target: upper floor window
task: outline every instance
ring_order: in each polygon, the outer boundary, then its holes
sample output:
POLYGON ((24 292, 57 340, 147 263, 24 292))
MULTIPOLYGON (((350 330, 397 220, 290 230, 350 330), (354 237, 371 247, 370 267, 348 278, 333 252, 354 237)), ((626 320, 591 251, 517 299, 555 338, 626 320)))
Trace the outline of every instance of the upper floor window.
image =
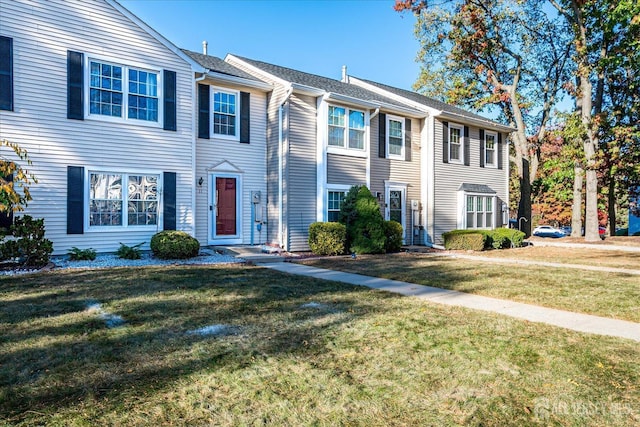
POLYGON ((387 157, 392 159, 395 158, 404 160, 405 157, 404 152, 405 149, 404 144, 404 120, 401 118, 388 115, 386 116, 387 124, 387 151, 388 149, 387 157))
POLYGON ((331 146, 356 150, 365 150, 365 113, 357 110, 352 110, 344 107, 328 106, 328 145, 331 146))
POLYGON ((124 119, 139 120, 150 122, 159 122, 159 97, 158 84, 161 73, 92 59, 89 62, 89 115, 104 116, 124 119))
POLYGON ((159 206, 158 183, 159 175, 129 174, 106 172, 89 172, 89 226, 94 227, 154 226, 158 225, 159 206))
POLYGON ((8 37, 0 36, 0 110, 6 110, 13 111, 13 39, 8 37))
POLYGON ((238 93, 230 91, 223 91, 214 89, 213 102, 213 131, 214 135, 217 135, 236 138, 237 136, 238 93))
POLYGON ((463 153, 463 127, 453 124, 449 124, 449 161, 452 163, 463 163, 464 158, 463 153))
POLYGON ((485 148, 485 157, 484 162, 485 166, 490 167, 497 167, 497 133, 485 132, 485 142, 484 140, 485 148))

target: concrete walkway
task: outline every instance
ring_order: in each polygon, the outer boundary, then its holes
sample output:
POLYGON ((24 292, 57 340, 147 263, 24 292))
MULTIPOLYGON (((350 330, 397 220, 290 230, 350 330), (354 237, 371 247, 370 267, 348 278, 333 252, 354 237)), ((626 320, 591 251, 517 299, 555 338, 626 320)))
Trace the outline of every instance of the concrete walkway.
POLYGON ((576 313, 521 303, 459 292, 404 282, 318 268, 287 262, 275 262, 277 257, 271 255, 272 259, 264 258, 258 262, 261 266, 282 272, 326 280, 330 280, 392 292, 407 296, 411 296, 437 303, 492 312, 530 321, 544 323, 565 328, 576 331, 625 338, 640 342, 640 323, 619 320, 584 314, 576 313))
POLYGON ((533 246, 546 247, 554 247, 575 248, 599 250, 623 251, 628 252, 640 252, 640 246, 628 246, 611 244, 585 243, 572 243, 559 241, 557 240, 559 239, 541 238, 527 240, 526 242, 533 246))

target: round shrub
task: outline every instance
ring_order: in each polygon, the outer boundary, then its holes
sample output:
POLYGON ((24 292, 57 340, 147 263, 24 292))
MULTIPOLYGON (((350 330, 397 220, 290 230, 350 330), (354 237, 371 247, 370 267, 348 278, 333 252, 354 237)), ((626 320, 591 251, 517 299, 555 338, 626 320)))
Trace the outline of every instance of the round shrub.
POLYGON ((151 239, 150 244, 151 249, 154 255, 162 259, 182 259, 194 257, 198 255, 200 246, 199 241, 185 232, 172 230, 166 230, 155 234, 151 239))
POLYGON ((401 224, 396 221, 391 220, 384 222, 384 228, 386 240, 385 241, 385 249, 387 253, 394 252, 398 252, 401 250, 403 238, 403 229, 401 224))
POLYGON ((312 252, 318 255, 339 255, 345 253, 346 229, 345 225, 334 222, 314 222, 309 227, 309 234, 308 243, 312 252))

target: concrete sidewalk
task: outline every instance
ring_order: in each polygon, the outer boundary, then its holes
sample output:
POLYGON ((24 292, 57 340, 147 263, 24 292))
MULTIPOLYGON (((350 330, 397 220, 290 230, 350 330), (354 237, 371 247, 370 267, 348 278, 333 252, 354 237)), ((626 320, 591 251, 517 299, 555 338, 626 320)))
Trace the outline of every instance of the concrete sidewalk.
POLYGON ((258 264, 264 267, 282 272, 326 280, 330 280, 392 292, 407 296, 411 296, 437 303, 486 311, 497 313, 516 318, 553 325, 581 332, 625 338, 640 342, 640 323, 613 319, 590 315, 571 312, 504 300, 398 281, 371 277, 362 275, 317 268, 288 262, 267 262, 258 264))

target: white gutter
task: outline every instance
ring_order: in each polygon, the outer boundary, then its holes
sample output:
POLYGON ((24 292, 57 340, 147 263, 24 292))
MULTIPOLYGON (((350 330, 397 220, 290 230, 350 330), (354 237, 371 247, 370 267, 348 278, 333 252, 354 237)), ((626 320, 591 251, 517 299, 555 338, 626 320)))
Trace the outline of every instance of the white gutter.
POLYGON ((284 147, 283 128, 283 112, 284 104, 286 103, 293 92, 293 88, 290 86, 285 94, 284 100, 280 104, 278 111, 278 231, 279 247, 286 249, 284 243, 283 209, 283 152, 284 147))
POLYGON ((470 124, 474 124, 478 126, 486 129, 490 129, 497 130, 503 132, 511 132, 515 131, 515 128, 503 125, 498 124, 488 119, 484 120, 470 117, 462 114, 448 112, 444 111, 440 111, 440 113, 435 115, 436 117, 453 120, 461 122, 470 124))
POLYGON ((326 91, 310 86, 305 85, 297 83, 291 82, 288 86, 293 89, 295 92, 316 97, 321 96, 326 94, 326 91))

